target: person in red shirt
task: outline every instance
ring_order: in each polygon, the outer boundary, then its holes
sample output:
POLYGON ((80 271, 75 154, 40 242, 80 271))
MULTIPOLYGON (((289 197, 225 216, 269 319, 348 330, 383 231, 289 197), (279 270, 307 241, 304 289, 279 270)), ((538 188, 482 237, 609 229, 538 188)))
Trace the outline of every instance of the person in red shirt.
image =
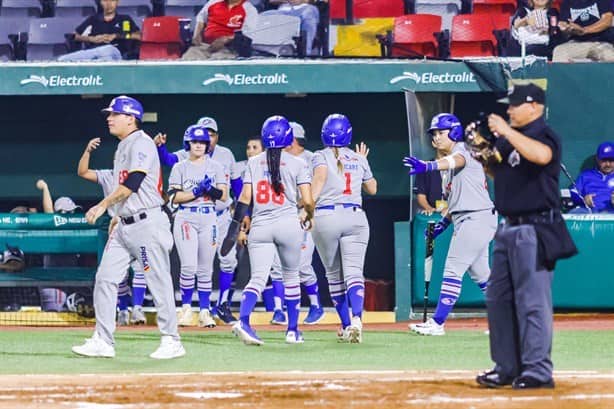
POLYGON ((197 15, 197 24, 191 46, 181 58, 185 60, 218 59, 236 59, 237 53, 228 47, 234 36, 236 31, 241 31, 246 35, 256 27, 258 14, 254 6, 248 0, 209 0, 197 15))

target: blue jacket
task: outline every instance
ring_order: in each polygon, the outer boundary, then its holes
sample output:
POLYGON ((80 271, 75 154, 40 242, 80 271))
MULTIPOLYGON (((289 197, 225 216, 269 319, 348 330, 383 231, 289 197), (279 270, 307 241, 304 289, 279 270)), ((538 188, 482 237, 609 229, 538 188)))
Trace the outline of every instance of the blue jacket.
POLYGON ((589 194, 596 194, 593 198, 594 208, 597 212, 614 212, 614 208, 611 202, 611 195, 614 190, 614 173, 612 173, 605 175, 597 169, 592 169, 581 172, 576 181, 579 192, 583 197, 589 194))

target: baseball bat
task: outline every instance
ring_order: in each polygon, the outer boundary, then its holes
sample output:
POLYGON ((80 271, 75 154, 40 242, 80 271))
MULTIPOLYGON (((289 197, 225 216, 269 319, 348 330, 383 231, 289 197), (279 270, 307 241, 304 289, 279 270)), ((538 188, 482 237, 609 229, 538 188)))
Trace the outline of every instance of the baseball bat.
POLYGON ((427 307, 429 295, 429 291, 430 283, 432 272, 433 258, 434 248, 434 241, 433 234, 435 223, 434 221, 429 221, 427 224, 426 247, 424 265, 424 276, 425 288, 424 292, 423 315, 423 322, 426 322, 427 318, 427 307))

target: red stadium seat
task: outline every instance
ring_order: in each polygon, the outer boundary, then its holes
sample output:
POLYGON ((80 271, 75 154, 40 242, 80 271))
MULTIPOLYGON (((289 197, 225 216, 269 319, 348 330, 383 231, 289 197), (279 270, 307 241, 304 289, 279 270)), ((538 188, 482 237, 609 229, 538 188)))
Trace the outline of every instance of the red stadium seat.
POLYGON ((399 57, 402 56, 417 56, 415 54, 432 57, 436 57, 438 45, 434 33, 441 31, 442 17, 437 15, 425 14, 415 14, 413 15, 406 15, 395 18, 393 31, 391 56, 399 57))
POLYGON ((496 55, 496 51, 497 41, 492 30, 498 30, 509 29, 509 16, 505 14, 501 15, 473 14, 455 15, 452 22, 451 40, 450 43, 450 53, 453 58, 457 57, 480 56, 484 57, 496 55))
POLYGON ((516 0, 473 0, 473 14, 506 14, 510 16, 515 13, 517 3, 516 0))
POLYGON ((143 23, 140 53, 140 60, 165 59, 176 59, 180 58, 183 45, 180 35, 179 17, 173 16, 165 16, 161 17, 156 17, 146 18, 143 23))
POLYGON ((329 7, 330 19, 346 19, 347 15, 346 4, 346 0, 329 0, 329 7))
POLYGON ((366 18, 389 17, 397 17, 405 14, 404 0, 353 0, 353 14, 354 18, 366 18))

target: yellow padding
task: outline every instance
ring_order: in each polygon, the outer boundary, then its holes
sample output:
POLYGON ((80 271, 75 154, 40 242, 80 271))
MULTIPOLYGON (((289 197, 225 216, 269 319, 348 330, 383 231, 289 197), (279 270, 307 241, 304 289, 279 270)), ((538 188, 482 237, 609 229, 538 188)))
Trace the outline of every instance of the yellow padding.
POLYGON ((53 312, 31 311, 20 311, 18 312, 0 312, 0 326, 17 326, 21 325, 26 326, 70 326, 90 324, 95 324, 95 319, 84 318, 75 313, 69 312, 53 312))
POLYGON ((359 21, 357 24, 345 26, 337 26, 337 43, 334 49, 334 56, 352 56, 381 57, 380 45, 376 37, 377 33, 385 35, 387 31, 393 29, 394 18, 367 18, 359 21))

